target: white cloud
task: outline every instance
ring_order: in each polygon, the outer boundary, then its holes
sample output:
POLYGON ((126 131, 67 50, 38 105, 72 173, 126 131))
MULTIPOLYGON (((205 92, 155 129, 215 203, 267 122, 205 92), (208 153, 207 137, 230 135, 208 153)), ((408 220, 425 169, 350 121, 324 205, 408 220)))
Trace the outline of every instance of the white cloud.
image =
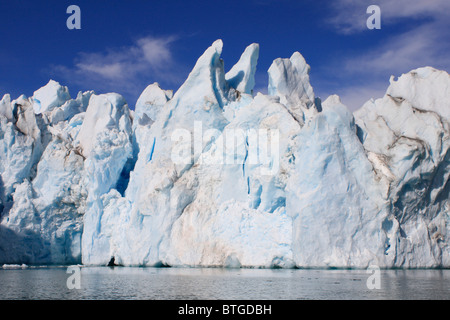
POLYGON ((56 73, 70 82, 82 85, 97 90, 110 92, 111 90, 115 90, 123 94, 129 94, 134 97, 140 93, 147 84, 161 79, 167 83, 175 83, 180 80, 176 69, 176 64, 172 56, 171 47, 176 38, 172 36, 166 37, 154 37, 148 36, 137 40, 132 45, 128 46, 109 49, 104 52, 81 52, 77 54, 72 66, 54 66, 53 69, 56 73))
POLYGON ((370 87, 364 86, 356 86, 344 88, 341 91, 337 93, 340 97, 343 104, 347 106, 351 111, 355 111, 361 107, 362 107, 364 103, 371 99, 375 100, 383 97, 390 82, 386 81, 386 83, 373 83, 370 87))
POLYGON ((142 51, 144 59, 151 65, 155 68, 160 68, 162 64, 170 62, 172 58, 171 53, 169 49, 169 45, 174 41, 174 37, 164 38, 166 39, 151 38, 148 37, 137 40, 138 46, 138 51, 142 51))
POLYGON ((385 38, 369 47, 365 52, 338 57, 337 61, 322 67, 329 74, 333 81, 342 84, 336 93, 340 95, 344 104, 348 105, 351 110, 356 110, 366 101, 372 98, 382 97, 389 84, 390 75, 398 76, 413 69, 426 66, 431 66, 439 69, 450 70, 450 63, 448 33, 450 26, 450 0, 399 0, 395 1, 385 0, 374 1, 338 0, 330 5, 334 14, 327 22, 334 27, 336 32, 349 36, 357 33, 378 31, 368 30, 366 26, 366 20, 369 16, 366 12, 367 7, 373 3, 381 7, 381 28, 389 28, 385 38), (404 31, 398 27, 407 22, 408 31, 404 31), (424 18, 420 20, 413 19, 424 18))
POLYGON ((372 4, 380 6, 381 11, 381 27, 399 22, 402 19, 430 18, 436 20, 448 20, 450 16, 450 1, 446 0, 389 0, 379 0, 375 1, 371 0, 334 0, 331 6, 330 16, 326 22, 333 26, 338 33, 350 34, 360 32, 367 30, 366 21, 370 15, 366 13, 367 7, 372 4))
POLYGON ((78 72, 89 73, 93 73, 109 80, 113 79, 117 79, 123 75, 124 70, 123 65, 119 63, 101 64, 95 62, 91 63, 80 62, 76 64, 77 69, 78 72))
POLYGON ((403 73, 419 67, 428 66, 445 69, 450 68, 450 59, 447 53, 450 48, 450 44, 442 40, 442 35, 435 30, 439 27, 434 24, 426 24, 407 32, 390 37, 380 45, 361 55, 347 58, 344 64, 346 70, 351 73, 363 73, 374 76, 383 75, 390 73, 395 75, 403 73))

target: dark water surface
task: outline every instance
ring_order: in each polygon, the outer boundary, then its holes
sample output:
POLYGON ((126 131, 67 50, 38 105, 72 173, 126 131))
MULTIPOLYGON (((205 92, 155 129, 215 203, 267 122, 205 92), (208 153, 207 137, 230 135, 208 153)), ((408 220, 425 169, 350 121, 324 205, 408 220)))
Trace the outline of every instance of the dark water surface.
POLYGON ((81 267, 79 274, 80 289, 69 289, 67 283, 72 281, 75 274, 67 273, 67 267, 26 267, 22 268, 0 268, 0 299, 111 299, 162 299, 166 300, 185 299, 267 300, 321 299, 450 299, 450 270, 380 270, 380 289, 368 289, 367 282, 372 273, 362 270, 265 269, 173 268, 81 267))

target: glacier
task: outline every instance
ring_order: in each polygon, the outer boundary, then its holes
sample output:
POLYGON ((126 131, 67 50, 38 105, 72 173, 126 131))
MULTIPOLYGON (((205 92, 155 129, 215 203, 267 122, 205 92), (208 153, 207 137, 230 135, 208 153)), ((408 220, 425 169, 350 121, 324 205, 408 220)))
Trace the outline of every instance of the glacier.
POLYGON ((367 102, 353 114, 335 94, 323 100, 316 96, 310 82, 310 67, 298 51, 289 58, 276 58, 268 70, 268 94, 253 92, 260 45, 253 43, 247 47, 236 64, 227 73, 221 55, 224 43, 217 39, 200 57, 185 82, 176 92, 164 89, 156 82, 146 87, 132 109, 119 93, 98 94, 93 91, 80 92, 72 99, 68 88, 52 80, 28 98, 23 95, 14 100, 6 93, 0 103, 0 264, 74 264, 139 266, 305 268, 311 267, 366 268, 372 264, 384 268, 450 268, 450 196, 450 77, 447 72, 429 67, 418 68, 396 78, 392 76, 384 96, 367 102))

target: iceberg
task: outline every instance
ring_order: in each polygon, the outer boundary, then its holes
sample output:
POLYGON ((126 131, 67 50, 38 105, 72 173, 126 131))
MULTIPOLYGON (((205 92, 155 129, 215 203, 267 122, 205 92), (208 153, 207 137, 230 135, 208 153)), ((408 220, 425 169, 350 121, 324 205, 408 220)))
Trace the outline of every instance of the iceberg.
POLYGON ((253 43, 246 48, 237 63, 226 72, 221 55, 224 43, 217 39, 200 57, 185 82, 176 92, 164 89, 156 82, 147 86, 132 109, 119 93, 97 94, 93 91, 79 92, 73 100, 67 88, 52 80, 29 98, 22 96, 13 101, 8 93, 0 101, 0 265, 66 264, 107 265, 111 262, 126 266, 251 267, 278 268, 311 267, 366 268, 371 265, 387 268, 427 268, 450 267, 449 231, 450 153, 450 75, 444 71, 425 66, 390 80, 384 97, 369 101, 352 114, 335 94, 322 101, 315 94, 309 80, 310 67, 298 51, 289 58, 276 58, 268 70, 268 95, 253 93, 260 45, 253 43))
POLYGON ((67 87, 63 87, 57 82, 51 79, 47 85, 34 92, 33 97, 32 95, 33 106, 35 113, 38 114, 48 111, 51 111, 56 108, 59 107, 67 101, 71 99, 69 92, 67 87))
POLYGON ((235 89, 242 93, 251 94, 255 84, 255 76, 257 63, 259 55, 259 45, 255 43, 247 47, 241 56, 238 62, 225 74, 225 78, 228 84, 235 89))
POLYGON ((299 52, 295 52, 289 59, 283 59, 279 58, 274 60, 268 71, 269 79, 268 90, 268 94, 272 96, 278 96, 281 102, 292 114, 295 119, 302 124, 315 114, 317 108, 315 104, 315 98, 313 90, 309 82, 309 77, 310 67, 299 52))
POLYGON ((164 90, 160 88, 159 84, 155 82, 147 87, 142 93, 136 103, 134 116, 133 123, 133 128, 136 128, 137 125, 144 125, 148 122, 152 121, 153 122, 155 121, 157 116, 161 111, 164 106, 173 96, 173 90, 164 90))
POLYGON ((367 158, 363 147, 356 134, 356 127, 353 116, 341 102, 337 96, 331 96, 322 103, 323 111, 301 130, 297 138, 299 147, 294 154, 296 160, 292 175, 288 182, 287 210, 292 217, 293 229, 293 241, 292 248, 296 264, 300 266, 335 267, 366 267, 370 265, 387 266, 384 248, 386 236, 381 226, 386 216, 386 205, 380 188, 375 179, 371 163, 367 158))

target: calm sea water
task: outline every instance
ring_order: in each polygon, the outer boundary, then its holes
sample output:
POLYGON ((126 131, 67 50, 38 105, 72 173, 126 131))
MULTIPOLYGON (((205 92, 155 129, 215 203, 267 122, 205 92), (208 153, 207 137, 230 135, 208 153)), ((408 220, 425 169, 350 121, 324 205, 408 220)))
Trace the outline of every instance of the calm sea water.
POLYGON ((185 299, 220 299, 243 300, 260 299, 264 300, 321 299, 450 299, 450 270, 380 270, 380 289, 367 289, 367 279, 372 275, 363 270, 309 270, 297 269, 293 270, 275 269, 231 269, 209 268, 205 269, 171 268, 81 267, 80 272, 80 289, 68 289, 67 280, 72 274, 66 273, 68 267, 29 267, 16 269, 0 269, 0 299, 145 299, 162 299, 166 300, 185 299))

